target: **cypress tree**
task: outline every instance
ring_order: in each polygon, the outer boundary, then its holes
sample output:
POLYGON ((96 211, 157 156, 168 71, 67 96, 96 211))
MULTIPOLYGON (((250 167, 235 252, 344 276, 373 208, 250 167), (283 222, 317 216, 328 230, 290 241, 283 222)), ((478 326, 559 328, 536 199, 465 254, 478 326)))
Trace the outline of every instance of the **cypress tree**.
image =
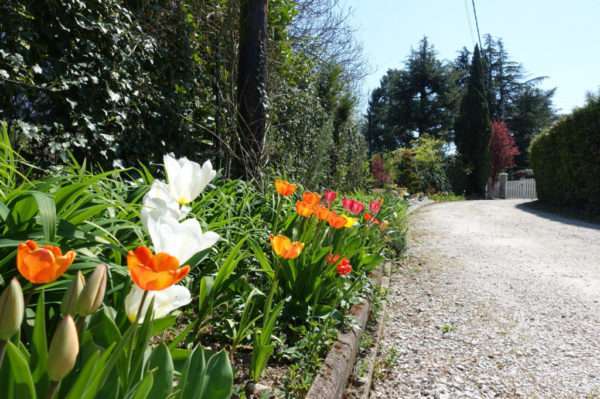
POLYGON ((479 48, 476 44, 470 70, 470 74, 467 86, 467 90, 461 102, 460 111, 455 127, 456 143, 457 149, 469 170, 467 189, 467 194, 484 196, 485 192, 485 186, 489 177, 491 163, 490 148, 491 126, 488 103, 486 95, 484 79, 484 69, 479 48))

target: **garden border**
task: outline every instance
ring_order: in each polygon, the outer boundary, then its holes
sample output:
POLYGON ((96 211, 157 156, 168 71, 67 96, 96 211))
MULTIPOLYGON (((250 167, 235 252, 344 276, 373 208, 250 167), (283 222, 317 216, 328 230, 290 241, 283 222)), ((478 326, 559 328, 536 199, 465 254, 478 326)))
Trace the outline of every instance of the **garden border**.
MULTIPOLYGON (((372 305, 370 301, 366 300, 352 307, 350 313, 356 320, 356 325, 347 332, 338 332, 338 338, 327 355, 305 399, 341 399, 346 390, 350 377, 353 373, 358 353, 360 341, 368 320, 372 305)), ((382 337, 387 308, 385 300, 377 322, 376 335, 374 345, 374 350, 371 350, 368 360, 368 365, 365 388, 361 396, 362 399, 368 399, 370 394, 379 345, 382 337)), ((378 288, 388 289, 390 284, 392 267, 391 262, 386 262, 374 272, 372 278, 378 288)), ((407 217, 418 209, 436 203, 426 198, 412 203, 407 211, 407 217)))
MULTIPOLYGON (((351 307, 350 314, 356 319, 356 323, 349 331, 343 332, 338 332, 338 338, 327 355, 305 399, 341 399, 346 390, 348 381, 353 372, 359 348, 360 340, 367 324, 372 306, 372 304, 368 299, 351 307)), ((391 270, 391 264, 386 262, 373 273, 372 279, 377 287, 382 287, 385 283, 389 284, 389 274, 391 270)))

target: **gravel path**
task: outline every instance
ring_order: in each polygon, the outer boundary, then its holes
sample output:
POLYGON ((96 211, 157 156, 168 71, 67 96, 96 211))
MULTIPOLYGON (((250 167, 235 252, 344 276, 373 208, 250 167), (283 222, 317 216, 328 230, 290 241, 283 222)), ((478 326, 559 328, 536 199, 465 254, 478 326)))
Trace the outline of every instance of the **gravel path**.
POLYGON ((531 210, 523 201, 500 200, 445 203, 422 208, 413 215, 408 256, 404 266, 393 274, 385 335, 380 355, 378 372, 371 398, 600 398, 600 226, 531 210))

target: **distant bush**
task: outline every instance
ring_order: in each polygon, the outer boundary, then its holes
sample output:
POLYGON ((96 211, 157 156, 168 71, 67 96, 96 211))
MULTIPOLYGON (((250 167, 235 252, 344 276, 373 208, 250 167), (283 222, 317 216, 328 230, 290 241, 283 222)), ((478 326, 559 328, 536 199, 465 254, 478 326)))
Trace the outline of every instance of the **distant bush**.
POLYGON ((466 200, 464 195, 459 195, 451 193, 437 193, 439 194, 434 194, 430 195, 430 199, 436 202, 453 202, 466 200))
POLYGON ((390 159, 392 176, 393 181, 400 186, 408 188, 410 193, 423 192, 430 193, 448 191, 450 187, 445 168, 445 159, 444 142, 441 140, 432 138, 425 136, 420 138, 415 146, 411 148, 403 148, 393 152, 390 159))
POLYGON ((554 205, 574 207, 595 214, 600 214, 600 98, 590 98, 587 104, 562 119, 551 128, 534 139, 530 148, 531 163, 536 177, 538 196, 541 200, 554 205))

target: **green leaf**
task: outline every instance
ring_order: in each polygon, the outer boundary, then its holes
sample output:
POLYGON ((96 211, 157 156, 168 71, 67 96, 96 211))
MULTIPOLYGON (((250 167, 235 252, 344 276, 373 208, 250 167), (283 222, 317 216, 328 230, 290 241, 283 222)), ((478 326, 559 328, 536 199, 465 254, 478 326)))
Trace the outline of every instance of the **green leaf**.
POLYGON ((209 359, 207 366, 207 385, 204 391, 203 399, 227 399, 231 397, 233 385, 233 371, 226 352, 224 351, 220 351, 209 359))
POLYGON ((167 329, 174 325, 176 321, 176 316, 171 315, 155 320, 151 321, 151 328, 150 335, 155 336, 160 334, 167 329))
POLYGON ((188 360, 184 374, 181 380, 182 391, 179 396, 180 399, 228 399, 231 397, 233 388, 233 371, 226 352, 221 351, 211 356, 207 362, 205 350, 198 346, 194 350, 188 360))
POLYGON ((37 397, 32 375, 25 355, 11 342, 9 340, 6 344, 6 355, 10 365, 11 374, 15 385, 16 392, 23 392, 18 394, 17 393, 17 398, 23 398, 34 399, 37 397))
POLYGON ((0 200, 0 219, 4 221, 5 221, 8 216, 9 212, 10 214, 10 209, 2 202, 0 200))
POLYGON ((48 356, 48 350, 46 332, 45 307, 45 295, 43 291, 39 295, 36 309, 35 322, 33 330, 32 343, 32 354, 31 361, 35 368, 33 372, 33 378, 37 383, 45 375, 47 366, 48 356))
POLYGON ((197 346, 188 357, 182 378, 178 387, 180 389, 179 399, 203 399, 203 390, 206 383, 206 361, 203 349, 199 346, 197 346))
POLYGON ((118 342, 121 338, 121 334, 119 329, 113 320, 109 315, 109 311, 107 307, 103 307, 100 311, 96 312, 91 318, 89 323, 88 330, 91 333, 96 344, 106 348, 115 342, 118 342))
POLYGON ((150 399, 166 399, 171 392, 173 383, 174 367, 173 361, 169 350, 165 344, 162 343, 154 349, 151 356, 150 356, 148 368, 151 370, 155 369, 154 376, 154 383, 148 397, 150 399))
POLYGON ((222 285, 229 277, 232 274, 236 267, 242 259, 248 256, 248 255, 242 252, 241 249, 247 238, 247 236, 238 242, 234 248, 232 248, 228 256, 223 264, 219 269, 216 275, 214 280, 213 291, 219 292, 222 285))
POLYGON ((108 208, 111 205, 107 204, 102 204, 98 205, 93 205, 75 212, 70 216, 67 219, 68 222, 74 225, 77 225, 98 215, 108 208))
POLYGON ((15 240, 0 238, 0 248, 17 248, 20 241, 16 240, 15 240))
POLYGON ((270 262, 262 249, 258 244, 253 241, 252 240, 250 245, 253 251, 254 255, 258 261, 260 265, 263 272, 271 279, 275 279, 275 274, 272 267, 270 262))
POLYGON ((65 399, 78 399, 82 397, 85 390, 89 388, 89 384, 94 374, 94 372, 100 364, 99 360, 100 356, 100 351, 95 351, 89 358, 79 373, 75 381, 65 399))
POLYGON ((141 382, 134 387, 132 396, 126 396, 126 398, 137 399, 146 399, 150 393, 154 383, 153 373, 147 373, 141 382))
POLYGON ((37 203, 40 219, 40 223, 42 224, 45 241, 54 242, 56 233, 57 220, 56 213, 56 208, 54 200, 49 196, 41 192, 33 191, 31 194, 37 203))

